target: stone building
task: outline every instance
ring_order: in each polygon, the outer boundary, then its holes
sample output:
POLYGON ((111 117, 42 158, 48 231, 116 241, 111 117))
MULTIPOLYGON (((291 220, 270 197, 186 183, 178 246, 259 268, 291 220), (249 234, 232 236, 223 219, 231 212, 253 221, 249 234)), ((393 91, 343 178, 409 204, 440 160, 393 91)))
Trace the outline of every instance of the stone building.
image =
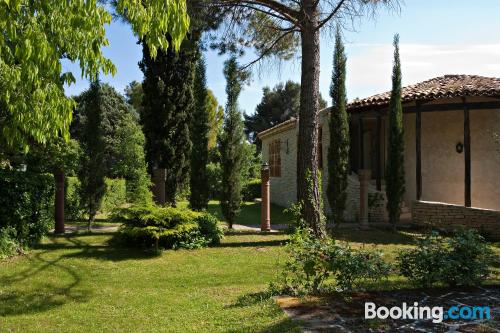
MULTIPOLYGON (((493 133, 500 133, 500 79, 469 75, 447 75, 402 88, 405 140, 405 171, 406 183, 405 206, 410 208, 414 201, 443 203, 444 208, 447 204, 493 210, 500 210, 500 147, 495 141, 493 133)), ((358 170, 365 169, 371 170, 370 197, 370 220, 380 220, 385 218, 384 170, 387 153, 388 131, 387 111, 390 98, 390 91, 349 103, 351 147, 350 156, 350 169, 347 210, 344 214, 346 220, 355 221, 359 210, 359 191, 358 170)), ((263 160, 271 165, 271 201, 285 207, 296 201, 296 170, 298 119, 293 118, 258 134, 263 144, 263 160)), ((321 111, 319 128, 321 140, 319 144, 322 169, 326 170, 328 161, 329 130, 328 125, 330 108, 321 111)), ((326 189, 327 175, 326 171, 323 175, 323 184, 326 189)))

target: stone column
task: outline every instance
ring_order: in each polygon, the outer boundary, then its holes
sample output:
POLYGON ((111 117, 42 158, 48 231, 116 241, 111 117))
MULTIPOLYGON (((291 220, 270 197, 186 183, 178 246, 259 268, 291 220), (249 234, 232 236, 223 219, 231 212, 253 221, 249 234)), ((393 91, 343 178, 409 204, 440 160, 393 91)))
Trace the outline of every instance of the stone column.
POLYGON ((59 171, 54 173, 55 185, 55 232, 57 234, 65 234, 65 223, 64 219, 65 219, 64 213, 65 199, 65 175, 63 171, 59 171))
POLYGON ((369 229, 368 218, 369 209, 368 204, 368 189, 371 178, 371 169, 362 169, 358 171, 360 185, 360 189, 359 216, 359 222, 362 229, 369 229))
POLYGON ((271 231, 270 220, 270 169, 268 163, 263 163, 261 171, 261 192, 262 196, 261 207, 261 231, 271 231))
POLYGON ((166 201, 165 183, 166 181, 166 169, 164 168, 153 169, 153 195, 155 203, 159 205, 164 205, 166 201))

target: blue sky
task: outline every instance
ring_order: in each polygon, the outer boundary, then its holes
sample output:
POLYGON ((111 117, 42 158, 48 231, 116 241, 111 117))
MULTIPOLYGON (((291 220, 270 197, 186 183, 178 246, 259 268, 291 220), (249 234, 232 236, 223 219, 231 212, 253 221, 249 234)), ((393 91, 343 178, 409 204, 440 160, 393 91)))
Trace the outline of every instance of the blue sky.
MULTIPOLYGON (((347 68, 347 89, 349 98, 364 97, 390 89, 390 81, 392 61, 392 38, 395 33, 400 33, 403 84, 411 84, 445 74, 474 74, 500 77, 500 21, 498 17, 500 10, 500 0, 406 0, 402 5, 400 14, 381 9, 375 19, 364 18, 355 24, 354 31, 346 31, 344 35, 348 59, 347 68)), ((113 61, 117 68, 115 77, 107 76, 101 79, 109 83, 122 93, 127 84, 133 80, 142 81, 142 74, 137 65, 143 55, 141 49, 127 24, 120 22, 113 22, 107 29, 107 34, 110 44, 103 52, 113 61)), ((254 66, 252 81, 243 90, 239 103, 242 110, 247 113, 253 113, 262 95, 262 88, 288 80, 300 81, 300 58, 291 61, 254 66)), ((209 88, 213 90, 220 104, 225 104, 225 82, 222 72, 224 57, 218 56, 216 52, 209 51, 205 54, 207 61, 207 79, 209 88)), ((321 43, 321 65, 320 88, 323 97, 330 103, 328 95, 330 80, 333 46, 333 39, 329 34, 323 33, 321 43)), ((77 94, 88 87, 88 82, 81 79, 65 90, 67 95, 77 94)), ((76 78, 79 73, 78 67, 72 64, 64 63, 63 69, 74 71, 76 78)), ((254 56, 250 53, 240 60, 242 64, 251 61, 254 56)))

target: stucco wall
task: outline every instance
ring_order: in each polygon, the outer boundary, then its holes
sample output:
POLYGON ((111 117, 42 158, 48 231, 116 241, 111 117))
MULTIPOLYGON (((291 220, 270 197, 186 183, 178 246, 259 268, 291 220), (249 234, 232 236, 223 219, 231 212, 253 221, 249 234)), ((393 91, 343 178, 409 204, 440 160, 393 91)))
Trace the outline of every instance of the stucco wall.
MULTIPOLYGON (((443 202, 459 205, 464 205, 464 153, 456 153, 456 144, 463 141, 463 110, 422 113, 422 200, 443 202)), ((500 210, 500 154, 492 136, 493 131, 500 133, 500 110, 470 110, 472 182, 472 206, 483 208, 500 210)), ((281 139, 281 177, 271 177, 271 201, 283 206, 287 206, 296 201, 296 163, 298 126, 289 126, 286 130, 271 134, 263 139, 263 160, 268 162, 268 144, 275 139, 281 139)), ((405 172, 406 188, 405 201, 408 208, 416 198, 416 186, 415 114, 404 114, 405 136, 405 172)), ((349 178, 347 210, 344 216, 346 220, 356 220, 359 203, 359 183, 355 174, 349 178)), ((329 137, 327 112, 321 112, 320 119, 323 131, 323 190, 328 182, 327 168, 329 137)), ((433 102, 435 104, 460 102, 460 100, 445 99, 433 102)), ((326 191, 323 192, 326 211, 330 212, 326 196, 326 191)), ((488 100, 475 98, 471 102, 482 102, 488 100)), ((369 188, 370 193, 376 193, 375 185, 369 188)), ((381 214, 373 212, 373 216, 381 214)))
MULTIPOLYGON (((464 205, 464 153, 456 153, 456 143, 464 143, 463 136, 464 127, 463 116, 463 110, 455 111, 427 112, 422 113, 421 130, 422 168, 422 200, 444 202, 459 205, 464 205)), ((472 206, 476 207, 500 210, 500 157, 492 135, 493 131, 500 132, 500 110, 470 110, 471 152, 471 168, 472 206)), ((415 167, 416 163, 415 142, 415 114, 405 114, 404 118, 405 128, 405 156, 406 190, 405 200, 408 206, 416 197, 416 184, 415 167)))

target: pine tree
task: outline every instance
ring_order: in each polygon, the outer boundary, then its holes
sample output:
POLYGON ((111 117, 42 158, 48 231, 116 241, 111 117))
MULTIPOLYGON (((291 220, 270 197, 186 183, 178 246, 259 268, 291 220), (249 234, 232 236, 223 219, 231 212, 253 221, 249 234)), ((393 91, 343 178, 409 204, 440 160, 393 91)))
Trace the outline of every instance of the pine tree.
POLYGON ((327 195, 332 213, 333 221, 338 224, 342 221, 346 203, 346 194, 350 143, 349 134, 349 121, 346 106, 346 87, 345 83, 346 77, 346 57, 339 27, 337 27, 332 76, 332 81, 330 89, 330 95, 332 99, 332 104, 329 124, 330 136, 330 143, 328 151, 328 176, 327 195))
POLYGON ((389 219, 394 227, 399 220, 401 212, 401 205, 405 189, 404 158, 404 139, 403 116, 401 100, 401 67, 399 53, 399 35, 396 34, 394 38, 394 61, 392 79, 392 89, 389 108, 389 141, 386 177, 387 208, 389 215, 389 219))
POLYGON ((190 196, 189 200, 191 209, 200 210, 207 208, 209 199, 207 171, 208 157, 208 142, 209 126, 207 98, 206 75, 206 65, 203 56, 197 62, 195 75, 194 90, 194 107, 192 119, 191 134, 192 147, 191 156, 190 187, 190 196))
POLYGON ((79 105, 82 111, 82 115, 80 141, 82 152, 78 177, 81 183, 80 190, 81 201, 88 215, 88 229, 90 230, 91 224, 94 220, 97 213, 101 206, 102 200, 106 190, 105 177, 106 172, 105 153, 105 143, 103 131, 101 124, 103 119, 103 102, 100 82, 97 80, 92 82, 88 91, 79 105))
POLYGON ((225 62, 224 73, 227 81, 226 86, 227 100, 223 130, 220 141, 220 146, 222 173, 221 208, 223 214, 231 229, 240 208, 242 199, 241 190, 242 188, 241 175, 243 160, 243 150, 244 136, 242 116, 238 108, 237 100, 242 88, 243 83, 247 77, 246 73, 239 69, 236 59, 233 55, 230 59, 225 62))
POLYGON ((144 74, 143 91, 143 107, 141 119, 146 140, 146 150, 147 162, 152 169, 165 168, 167 172, 166 186, 166 203, 175 206, 177 194, 188 178, 191 146, 191 142, 189 134, 190 116, 193 106, 193 93, 195 56, 189 47, 181 47, 181 51, 175 52, 171 47, 166 52, 159 50, 155 60, 151 57, 147 45, 143 42, 143 59, 140 66, 144 74))

